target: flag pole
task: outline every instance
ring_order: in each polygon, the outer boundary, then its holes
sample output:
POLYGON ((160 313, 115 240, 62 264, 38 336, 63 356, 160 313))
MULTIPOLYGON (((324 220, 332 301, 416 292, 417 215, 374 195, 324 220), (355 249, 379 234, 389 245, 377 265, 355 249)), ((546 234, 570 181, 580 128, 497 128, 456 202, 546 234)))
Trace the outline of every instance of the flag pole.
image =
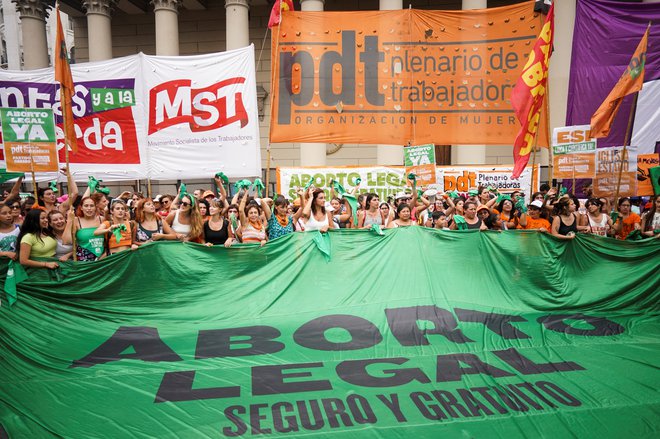
MULTIPOLYGON (((530 182, 530 198, 533 192, 534 179, 535 171, 536 155, 537 151, 538 135, 536 135, 534 139, 534 143, 532 155, 532 168, 530 182)), ((530 203, 532 201, 534 201, 530 199, 530 203)))
POLYGON ((267 150, 267 156, 266 177, 265 197, 268 198, 269 194, 270 178, 271 156, 271 150, 270 143, 268 143, 267 150))
POLYGON ((622 176, 624 164, 624 160, 626 160, 627 147, 631 141, 632 127, 634 120, 639 92, 635 92, 631 109, 629 116, 623 148, 621 155, 620 167, 618 175, 618 178, 613 207, 618 205, 622 176))
POLYGON ((547 136, 549 143, 548 150, 549 154, 548 171, 548 180, 551 187, 554 175, 554 156, 552 146, 552 142, 549 111, 549 99, 550 93, 549 86, 550 82, 549 79, 546 83, 545 108, 546 114, 546 128, 547 136))

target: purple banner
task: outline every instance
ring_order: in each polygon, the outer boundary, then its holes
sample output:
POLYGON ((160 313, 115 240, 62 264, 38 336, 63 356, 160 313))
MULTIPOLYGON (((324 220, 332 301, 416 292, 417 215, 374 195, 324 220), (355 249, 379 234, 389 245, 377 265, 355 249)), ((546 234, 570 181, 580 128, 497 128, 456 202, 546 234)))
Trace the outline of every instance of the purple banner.
MULTIPOLYGON (((652 22, 649 39, 645 75, 645 84, 660 79, 660 3, 629 3, 601 0, 577 0, 577 6, 574 30, 566 122, 566 126, 589 124, 592 115, 613 88, 625 70, 649 23, 652 22)), ((609 137, 598 140, 598 147, 623 145, 633 98, 631 94, 624 101, 614 122, 609 137)), ((655 126, 660 128, 660 121, 656 121, 655 126)))

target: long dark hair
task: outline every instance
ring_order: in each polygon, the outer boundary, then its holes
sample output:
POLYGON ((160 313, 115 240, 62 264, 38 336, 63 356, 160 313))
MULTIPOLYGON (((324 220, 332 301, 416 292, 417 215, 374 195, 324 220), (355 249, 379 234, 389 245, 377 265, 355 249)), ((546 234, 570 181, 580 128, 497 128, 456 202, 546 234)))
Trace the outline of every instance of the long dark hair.
POLYGON ((32 209, 27 212, 25 217, 18 236, 17 239, 17 253, 20 248, 20 243, 23 237, 27 234, 34 234, 38 241, 43 242, 42 237, 47 235, 54 239, 54 234, 50 228, 42 229, 40 223, 40 216, 44 211, 40 209, 32 209))
POLYGON ((642 216, 644 220, 645 224, 645 228, 644 232, 652 230, 652 223, 654 216, 656 212, 656 201, 660 198, 660 194, 650 198, 650 201, 652 204, 651 208, 644 212, 642 216))
POLYGON ((317 209, 320 209, 323 214, 326 214, 325 206, 316 207, 316 201, 318 197, 321 193, 324 193, 323 189, 315 189, 312 196, 313 199, 311 208, 313 216, 317 213, 317 209))

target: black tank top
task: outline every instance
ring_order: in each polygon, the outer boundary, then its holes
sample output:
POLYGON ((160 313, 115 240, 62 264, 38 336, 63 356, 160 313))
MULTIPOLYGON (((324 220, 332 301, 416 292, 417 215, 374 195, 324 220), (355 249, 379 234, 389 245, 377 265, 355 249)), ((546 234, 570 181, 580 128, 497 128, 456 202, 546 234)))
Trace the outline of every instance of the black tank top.
POLYGON ((223 219, 223 223, 221 229, 217 231, 211 229, 209 225, 209 221, 204 221, 204 238, 207 243, 211 243, 215 245, 223 245, 228 238, 228 221, 223 219))
POLYGON ((558 233, 565 236, 570 232, 577 233, 577 216, 576 218, 574 213, 573 216, 574 216, 574 220, 571 225, 567 225, 563 223, 561 216, 559 216, 560 222, 559 228, 558 229, 558 233))
POLYGON ((481 218, 478 218, 478 220, 475 224, 471 224, 467 223, 466 222, 468 230, 477 229, 478 231, 481 227, 482 222, 481 218))

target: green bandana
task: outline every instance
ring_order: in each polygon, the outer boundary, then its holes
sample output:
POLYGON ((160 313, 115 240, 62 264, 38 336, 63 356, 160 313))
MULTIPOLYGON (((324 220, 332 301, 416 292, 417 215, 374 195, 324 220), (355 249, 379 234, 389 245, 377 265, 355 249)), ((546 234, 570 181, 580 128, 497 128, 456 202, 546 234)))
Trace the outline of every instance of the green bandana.
POLYGON ((49 189, 56 193, 58 192, 57 185, 56 181, 51 181, 49 184, 49 189))
POLYGON ((256 191, 259 198, 261 198, 262 194, 262 190, 266 188, 261 179, 258 178, 256 178, 253 184, 253 188, 256 188, 256 191))
POLYGON ((118 225, 120 226, 112 230, 112 232, 115 237, 117 243, 119 243, 121 240, 122 235, 121 234, 122 232, 126 232, 128 230, 127 229, 126 225, 122 223, 122 224, 118 225))
POLYGON ((244 179, 237 181, 235 184, 235 188, 236 192, 240 192, 240 190, 244 188, 248 189, 252 186, 252 182, 250 180, 246 179, 244 179))
POLYGON ((517 209, 523 213, 526 213, 528 209, 524 199, 521 198, 515 205, 516 209, 517 209))
POLYGON ((224 184, 228 184, 229 182, 229 180, 227 176, 222 172, 219 172, 215 174, 216 179, 217 178, 220 178, 223 182, 224 184))
POLYGON ((508 200, 512 202, 512 199, 510 195, 505 194, 502 194, 498 195, 496 202, 498 204, 505 200, 508 200))
POLYGON ((407 177, 408 179, 413 181, 413 185, 417 184, 416 183, 416 174, 412 173, 409 173, 407 177))
POLYGON ((455 223, 457 227, 457 230, 468 230, 468 225, 464 217, 460 215, 456 214, 453 217, 455 223))
POLYGON ((610 216, 613 222, 616 222, 619 218, 619 212, 615 211, 612 211, 610 214, 610 216))
POLYGON ((184 195, 187 193, 187 186, 183 183, 181 183, 179 190, 179 199, 182 200, 184 195))
POLYGON ((474 196, 478 196, 478 190, 476 190, 472 189, 474 190, 469 190, 468 192, 468 196, 472 197, 474 196))
POLYGON ((455 190, 448 193, 449 197, 453 199, 459 198, 459 195, 457 191, 455 190))
POLYGON ((312 178, 314 177, 310 177, 310 179, 306 185, 305 184, 304 190, 307 191, 310 187, 312 184, 314 179, 312 178))
POLYGON ((342 196, 347 192, 339 182, 335 181, 333 181, 332 184, 333 187, 335 192, 339 195, 343 195, 342 196))
POLYGON ((380 236, 384 236, 384 232, 382 230, 381 225, 377 224, 372 224, 371 228, 370 230, 376 234, 380 236))

